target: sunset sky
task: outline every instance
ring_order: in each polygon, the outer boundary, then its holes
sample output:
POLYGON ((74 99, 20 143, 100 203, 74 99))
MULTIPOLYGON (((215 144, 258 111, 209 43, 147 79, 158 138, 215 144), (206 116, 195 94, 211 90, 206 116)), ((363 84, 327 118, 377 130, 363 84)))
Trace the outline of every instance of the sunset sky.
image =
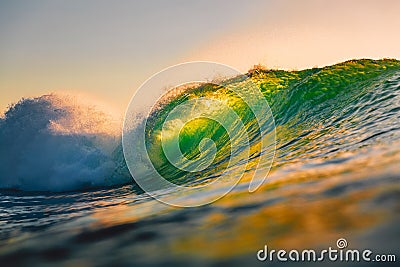
POLYGON ((129 1, 77 0, 65 1, 51 0, 29 1, 17 0, 13 1, 0 1, 0 110, 4 111, 8 104, 18 101, 22 97, 31 97, 53 92, 76 94, 107 105, 118 113, 123 112, 136 89, 151 75, 170 65, 195 60, 207 60, 223 63, 244 71, 259 63, 271 68, 300 69, 327 65, 354 58, 400 58, 400 15, 400 1, 393 0, 361 1, 319 1, 315 0, 299 1, 294 0, 272 1, 153 1, 129 1))

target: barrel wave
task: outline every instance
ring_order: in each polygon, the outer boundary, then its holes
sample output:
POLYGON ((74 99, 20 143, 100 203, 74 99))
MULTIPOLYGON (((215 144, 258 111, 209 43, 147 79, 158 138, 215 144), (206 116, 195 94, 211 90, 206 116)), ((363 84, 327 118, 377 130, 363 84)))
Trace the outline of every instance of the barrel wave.
MULTIPOLYGON (((400 61, 388 59, 380 60, 363 59, 347 61, 336 65, 299 71, 268 70, 261 68, 253 68, 246 75, 257 85, 268 102, 275 120, 277 142, 276 155, 271 172, 276 172, 285 168, 311 169, 332 164, 342 166, 348 160, 365 154, 366 148, 392 147, 399 142, 400 134, 398 123, 400 116, 400 61)), ((98 187, 111 187, 133 183, 126 166, 118 132, 120 125, 112 123, 109 117, 101 112, 71 104, 56 95, 49 95, 31 99, 24 99, 9 108, 0 121, 0 188, 28 191, 80 191, 98 187), (104 128, 116 130, 113 134, 104 128)), ((212 97, 229 105, 240 117, 247 130, 250 143, 250 160, 246 167, 247 173, 255 170, 260 152, 259 148, 260 136, 259 127, 249 107, 235 94, 230 91, 228 86, 242 82, 233 79, 225 81, 226 88, 210 84, 194 86, 178 91, 161 100, 148 119, 146 128, 147 140, 146 144, 152 163, 163 176, 177 184, 203 183, 217 178, 227 167, 232 145, 228 133, 215 120, 197 119, 189 122, 177 133, 177 125, 165 125, 171 136, 178 135, 181 152, 189 159, 195 159, 205 152, 201 150, 201 141, 207 137, 215 143, 217 152, 212 165, 197 173, 188 173, 178 169, 169 162, 164 153, 160 140, 160 135, 165 118, 174 107, 188 100, 204 97, 212 97)), ((223 118, 223 112, 215 110, 218 115, 223 118)), ((207 109, 207 104, 198 108, 207 109)), ((183 118, 191 114, 180 114, 183 118)), ((247 84, 242 84, 244 92, 247 84)), ((374 154, 379 162, 379 154, 374 154)), ((235 142, 241 142, 239 137, 235 142)))

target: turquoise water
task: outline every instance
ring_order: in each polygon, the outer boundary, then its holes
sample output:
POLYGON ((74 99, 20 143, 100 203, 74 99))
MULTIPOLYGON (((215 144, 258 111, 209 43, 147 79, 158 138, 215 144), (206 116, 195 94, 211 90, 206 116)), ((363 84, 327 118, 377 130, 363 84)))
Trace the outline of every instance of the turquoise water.
MULTIPOLYGON (((1 148, 0 183, 1 190, 0 207, 0 259, 8 265, 49 265, 122 266, 135 264, 152 265, 217 265, 223 263, 231 265, 258 265, 255 253, 266 244, 273 248, 324 248, 335 245, 337 238, 346 238, 352 248, 368 248, 377 252, 396 254, 398 259, 400 181, 400 62, 396 60, 354 60, 327 67, 293 72, 255 69, 248 74, 269 102, 276 124, 277 149, 270 175, 261 188, 254 193, 248 193, 248 180, 243 179, 233 191, 223 198, 206 206, 184 209, 170 207, 157 201, 145 194, 133 183, 125 166, 121 148, 115 139, 104 133, 59 133, 50 127, 66 117, 74 117, 74 112, 53 95, 22 101, 9 110, 0 121, 1 148)), ((253 134, 251 147, 257 153, 257 127, 246 105, 223 88, 210 86, 193 89, 173 98, 154 114, 147 132, 149 136, 148 149, 157 168, 172 181, 183 184, 199 181, 209 181, 226 166, 224 160, 229 154, 230 143, 220 125, 208 120, 194 122, 181 132, 180 143, 187 156, 195 158, 199 151, 195 149, 202 138, 212 137, 220 151, 212 168, 195 176, 177 171, 165 158, 156 137, 163 119, 168 110, 185 100, 212 94, 220 98, 227 98, 253 134)), ((218 187, 211 187, 202 192, 201 198, 211 198, 223 189, 218 187)))

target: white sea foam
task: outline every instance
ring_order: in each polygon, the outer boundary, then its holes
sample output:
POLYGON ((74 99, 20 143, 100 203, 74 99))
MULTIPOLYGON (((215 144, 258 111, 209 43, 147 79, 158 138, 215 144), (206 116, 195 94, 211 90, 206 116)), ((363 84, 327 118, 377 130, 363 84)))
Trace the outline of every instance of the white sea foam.
POLYGON ((120 124, 110 116, 100 111, 96 107, 79 104, 76 98, 51 94, 31 99, 23 99, 8 109, 0 120, 0 188, 15 189, 30 191, 57 191, 80 190, 92 187, 107 186, 112 186, 129 182, 131 177, 115 177, 116 161, 113 157, 113 152, 120 142, 120 124))

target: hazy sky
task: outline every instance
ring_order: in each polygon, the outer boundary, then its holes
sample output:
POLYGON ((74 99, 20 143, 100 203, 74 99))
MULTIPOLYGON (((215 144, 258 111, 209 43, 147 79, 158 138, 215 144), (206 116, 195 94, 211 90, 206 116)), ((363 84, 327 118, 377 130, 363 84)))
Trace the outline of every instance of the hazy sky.
POLYGON ((119 111, 124 111, 132 95, 139 85, 153 74, 170 65, 192 60, 210 60, 230 65, 243 71, 258 63, 275 68, 298 69, 331 64, 353 58, 379 58, 388 57, 400 59, 400 15, 400 1, 361 1, 307 1, 288 0, 274 1, 184 1, 130 1, 74 0, 65 1, 51 0, 24 1, 20 0, 0 1, 0 110, 4 110, 9 103, 16 102, 22 97, 38 96, 50 92, 64 92, 81 95, 107 104, 119 111))

